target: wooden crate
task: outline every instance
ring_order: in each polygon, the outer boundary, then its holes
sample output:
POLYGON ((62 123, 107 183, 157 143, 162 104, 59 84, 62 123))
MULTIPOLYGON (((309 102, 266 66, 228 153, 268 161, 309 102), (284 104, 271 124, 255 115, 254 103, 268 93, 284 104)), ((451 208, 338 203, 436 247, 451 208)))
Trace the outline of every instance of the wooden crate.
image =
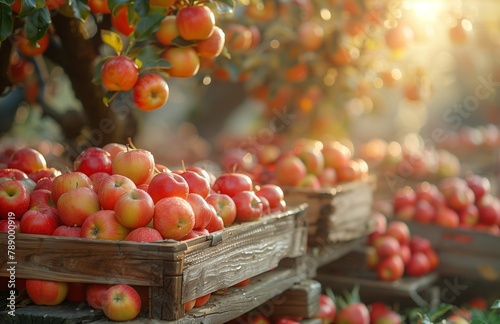
POLYGON ((500 236, 496 236, 488 233, 475 230, 446 228, 433 224, 425 224, 414 221, 405 221, 408 225, 412 234, 428 238, 439 256, 440 262, 438 269, 439 273, 446 276, 457 276, 467 278, 479 279, 493 282, 500 283, 500 236))
MULTIPOLYGON (((305 256, 307 244, 307 232, 305 216, 308 204, 301 204, 289 209, 285 212, 269 216, 256 221, 232 226, 205 237, 199 237, 182 242, 170 241, 155 243, 141 243, 121 241, 109 241, 35 235, 18 234, 15 239, 16 273, 17 278, 33 278, 71 282, 103 283, 116 284, 121 283, 149 287, 149 306, 148 317, 153 319, 176 320, 184 316, 184 303, 193 299, 232 285, 280 266, 286 272, 288 277, 301 277, 305 271, 298 264, 305 256)), ((0 259, 1 269, 0 276, 7 276, 7 236, 0 232, 0 259)))
POLYGON ((333 188, 318 190, 313 190, 298 188, 284 188, 286 204, 294 205, 306 202, 309 206, 307 213, 308 229, 308 245, 314 246, 338 242, 344 242, 368 235, 373 230, 374 222, 372 215, 373 194, 375 179, 371 177, 365 180, 356 181, 339 185, 333 188))

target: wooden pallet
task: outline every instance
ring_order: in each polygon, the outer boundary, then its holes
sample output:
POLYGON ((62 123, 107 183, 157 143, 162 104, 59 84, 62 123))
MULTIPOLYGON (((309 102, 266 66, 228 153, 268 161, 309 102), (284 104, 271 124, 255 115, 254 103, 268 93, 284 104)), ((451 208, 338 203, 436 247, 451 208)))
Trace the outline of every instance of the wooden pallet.
POLYGON ((284 188, 286 204, 294 205, 306 202, 309 206, 307 213, 308 229, 308 246, 316 246, 330 243, 343 242, 348 241, 368 235, 373 229, 374 224, 372 216, 372 211, 373 195, 375 179, 371 177, 365 180, 356 181, 339 185, 337 187, 319 190, 312 190, 300 188, 284 188))
MULTIPOLYGON (((16 235, 16 278, 32 278, 70 282, 103 283, 116 284, 121 283, 149 287, 149 303, 148 318, 162 320, 176 320, 184 317, 184 303, 217 290, 229 287, 246 279, 276 268, 280 265, 287 277, 293 278, 303 276, 305 271, 297 265, 305 257, 307 246, 307 232, 305 214, 308 204, 301 204, 282 213, 272 215, 256 221, 235 225, 205 237, 200 237, 181 242, 173 241, 154 243, 141 243, 122 241, 110 241, 22 234, 16 235)), ((7 236, 0 232, 0 276, 7 276, 7 236)))

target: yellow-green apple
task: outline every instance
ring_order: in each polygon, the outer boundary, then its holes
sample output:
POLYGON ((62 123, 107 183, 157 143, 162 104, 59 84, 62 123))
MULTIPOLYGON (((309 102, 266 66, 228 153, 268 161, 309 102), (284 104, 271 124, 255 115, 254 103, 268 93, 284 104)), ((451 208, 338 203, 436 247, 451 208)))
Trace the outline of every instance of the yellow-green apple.
POLYGON ((105 145, 102 148, 107 151, 110 155, 110 159, 112 160, 117 154, 121 152, 125 152, 128 150, 126 145, 118 143, 113 142, 105 145))
MULTIPOLYGON (((214 207, 217 216, 222 219, 223 223, 223 227, 226 227, 234 223, 236 216, 236 206, 234 202, 231 197, 225 194, 215 193, 211 193, 206 199, 207 203, 214 207)), ((218 221, 219 220, 212 220, 214 224, 211 225, 217 225, 218 221)), ((209 226, 207 224, 205 227, 209 226)))
POLYGON ((55 207, 46 207, 34 210, 29 210, 25 212, 20 221, 20 229, 21 233, 34 234, 48 235, 52 235, 54 231, 60 224, 55 207))
POLYGON ((81 236, 81 227, 72 226, 64 225, 60 225, 53 231, 52 236, 58 236, 71 237, 80 238, 81 236))
POLYGON ((74 171, 72 172, 63 173, 60 175, 53 179, 51 193, 52 191, 52 196, 53 202, 57 205, 58 200, 60 196, 64 193, 77 188, 83 187, 87 187, 92 188, 93 184, 88 176, 81 172, 74 171))
POLYGON ((74 303, 82 303, 86 301, 86 293, 87 283, 77 282, 69 282, 68 285, 68 292, 66 297, 66 301, 74 303))
POLYGON ((15 219, 13 220, 14 219, 7 220, 9 219, 2 219, 4 220, 0 220, 0 232, 2 232, 6 233, 9 231, 13 231, 16 233, 20 233, 20 221, 15 219))
POLYGON ((205 177, 196 172, 187 170, 186 171, 182 171, 178 173, 178 174, 185 179, 188 184, 189 189, 189 193, 194 193, 199 195, 203 198, 205 198, 209 195, 211 187, 210 186, 209 180, 205 177))
POLYGON ((112 159, 112 167, 113 173, 125 176, 132 180, 137 185, 149 182, 153 176, 155 163, 153 155, 150 151, 142 149, 135 149, 119 153, 112 159))
POLYGON ((225 194, 231 197, 243 191, 253 191, 253 183, 251 179, 248 175, 242 173, 234 172, 224 173, 218 176, 213 184, 212 188, 215 192, 225 194))
POLYGON ((200 66, 200 59, 195 49, 191 47, 169 47, 162 53, 161 57, 169 62, 172 66, 167 69, 168 74, 172 77, 187 78, 192 77, 198 73, 200 66))
POLYGON ((393 237, 385 235, 383 235, 376 239, 374 243, 374 247, 376 248, 378 254, 382 259, 385 258, 390 257, 390 256, 399 254, 400 248, 400 244, 397 239, 393 237))
POLYGON ((303 179, 302 177, 301 181, 295 186, 301 188, 305 188, 313 190, 317 190, 321 189, 321 184, 317 176, 313 174, 306 174, 306 175, 303 179))
POLYGON ((171 172, 164 172, 154 175, 149 184, 148 192, 152 198, 155 204, 160 200, 167 197, 178 197, 183 199, 187 198, 189 191, 189 186, 185 179, 178 174, 171 172))
POLYGON ((409 276, 421 276, 426 274, 431 271, 431 267, 430 262, 426 255, 422 252, 416 252, 412 254, 405 271, 409 276))
POLYGON ((49 178, 53 179, 58 176, 61 175, 61 171, 57 169, 51 167, 51 168, 40 169, 32 172, 28 174, 28 177, 36 183, 40 180, 44 178, 49 178))
POLYGON ((110 176, 110 174, 103 172, 96 172, 89 176, 89 177, 92 182, 93 186, 93 190, 97 193, 101 182, 103 179, 109 176, 110 176))
POLYGON ((164 240, 160 233, 156 229, 148 227, 141 227, 133 229, 125 238, 126 241, 145 242, 150 242, 160 241, 164 240))
POLYGON ((140 76, 133 88, 132 93, 132 97, 135 104, 140 110, 147 111, 151 111, 159 108, 165 105, 169 97, 169 88, 168 84, 164 78, 158 74, 154 73, 148 73, 140 76))
POLYGON ((497 197, 492 194, 485 194, 476 204, 479 214, 479 223, 486 225, 492 225, 499 224, 500 220, 500 201, 497 197))
POLYGON ((264 197, 268 200, 270 207, 272 213, 285 211, 286 207, 286 203, 284 199, 284 193, 281 187, 275 184, 265 184, 259 186, 255 191, 256 195, 260 197, 264 197))
POLYGON ((153 220, 153 227, 159 231, 164 239, 170 239, 179 240, 181 239, 194 228, 195 220, 195 215, 191 206, 187 200, 179 197, 166 197, 156 202, 153 220))
POLYGON ((115 216, 115 212, 112 210, 100 210, 87 217, 81 227, 81 237, 84 238, 94 239, 111 240, 124 240, 127 235, 129 234, 130 230, 118 222, 115 216))
POLYGON ((8 168, 12 168, 20 170, 28 174, 34 171, 47 168, 46 160, 42 154, 38 151, 34 149, 30 148, 21 148, 23 149, 16 150, 11 156, 8 163, 8 168))
POLYGON ((70 226, 81 226, 87 218, 88 216, 101 209, 98 196, 90 187, 81 187, 67 192, 61 195, 56 205, 57 207, 59 217, 63 224, 70 226))
POLYGON ((123 175, 117 174, 113 174, 101 180, 97 193, 99 202, 101 205, 102 209, 110 210, 114 210, 116 202, 120 197, 120 196, 129 191, 136 188, 136 184, 129 178, 123 175))
POLYGON ((86 290, 86 300, 87 302, 92 308, 97 309, 102 309, 102 296, 104 292, 112 286, 111 284, 106 284, 92 283, 87 285, 86 290))
POLYGON ((0 178, 8 178, 16 180, 19 180, 28 178, 28 175, 24 172, 18 169, 12 168, 7 168, 5 169, 0 169, 0 178))
POLYGON ((210 293, 203 296, 196 298, 194 307, 200 307, 205 305, 209 300, 211 296, 211 293, 210 293))
POLYGON ((311 174, 318 175, 323 171, 325 163, 323 155, 321 150, 309 147, 305 147, 296 153, 298 158, 303 161, 306 167, 307 173, 311 174))
POLYGON ((114 207, 115 216, 122 225, 131 229, 145 226, 151 222, 154 212, 154 203, 150 195, 145 190, 137 189, 132 189, 122 194, 117 200, 114 207))
POLYGON ((394 238, 398 241, 400 245, 405 245, 409 244, 409 243, 411 236, 410 230, 408 226, 405 222, 396 220, 392 220, 394 221, 389 222, 387 226, 387 228, 384 234, 388 236, 390 236, 394 238))
POLYGON ((256 195, 254 191, 242 191, 231 197, 236 205, 236 221, 241 222, 253 221, 258 219, 262 217, 263 213, 263 207, 260 198, 256 195))
POLYGON ((338 141, 332 140, 334 141, 328 141, 323 143, 322 151, 325 163, 325 167, 331 167, 337 170, 341 167, 347 165, 351 158, 351 152, 347 146, 338 141))
POLYGON ((180 36, 176 23, 177 17, 176 15, 167 15, 162 21, 160 25, 155 33, 157 40, 163 45, 168 46, 173 45, 173 41, 175 38, 180 36))
POLYGON ((223 30, 219 26, 214 26, 213 32, 207 39, 201 40, 196 43, 196 47, 198 55, 202 57, 212 58, 217 57, 220 55, 224 47, 225 41, 225 35, 223 30))
POLYGON ((193 210, 195 217, 195 222, 193 228, 196 229, 201 229, 206 227, 210 223, 211 219, 217 215, 214 207, 206 201, 203 197, 198 194, 194 193, 189 193, 186 199, 191 206, 193 210))
POLYGON ((396 254, 382 259, 377 266, 376 270, 378 278, 385 281, 393 281, 401 278, 405 271, 404 263, 400 255, 396 254))
POLYGON ((176 23, 180 36, 186 40, 200 40, 207 39, 213 32, 215 24, 215 18, 214 14, 210 8, 204 5, 200 6, 190 6, 181 8, 177 13, 177 18, 176 23))
POLYGON ((89 147, 80 153, 75 160, 73 166, 74 171, 78 171, 83 173, 89 176, 97 172, 102 172, 110 174, 112 173, 112 164, 110 154, 109 152, 101 148, 97 147, 89 147))
POLYGON ((136 63, 130 57, 118 55, 119 56, 114 56, 106 60, 102 66, 101 75, 102 84, 110 91, 127 91, 133 88, 139 77, 139 69, 136 63))
POLYGON ((451 228, 455 228, 459 226, 460 222, 459 216, 458 215, 456 211, 452 209, 445 206, 444 206, 437 209, 435 218, 434 219, 434 223, 440 226, 451 228))
POLYGON ((139 294, 132 286, 124 284, 119 284, 117 285, 113 285, 104 292, 101 297, 102 309, 106 317, 114 321, 127 321, 132 320, 137 317, 141 309, 141 299, 139 294))
POLYGON ((53 306, 58 305, 62 303, 66 297, 68 292, 68 284, 65 282, 54 281, 33 279, 26 279, 26 291, 32 302, 37 305, 44 305, 53 306))
POLYGON ((37 182, 33 191, 40 189, 52 190, 53 180, 52 178, 42 178, 37 182))
POLYGON ((275 167, 275 176, 277 184, 281 186, 297 186, 307 174, 307 170, 305 164, 298 157, 293 154, 288 154, 284 153, 278 160, 275 167))
POLYGON ((338 177, 337 172, 334 168, 330 167, 325 167, 318 175, 318 179, 320 183, 321 187, 331 187, 335 186, 338 182, 338 177))
POLYGON ((21 180, 7 180, 7 181, 0 183, 0 219, 7 219, 12 216, 16 219, 20 219, 24 213, 28 210, 30 202, 30 194, 27 188, 22 184, 21 180))
POLYGON ((46 189, 38 189, 33 191, 30 195, 30 202, 29 209, 36 209, 37 207, 46 206, 51 206, 55 207, 55 205, 53 201, 52 200, 52 195, 50 190, 46 189))

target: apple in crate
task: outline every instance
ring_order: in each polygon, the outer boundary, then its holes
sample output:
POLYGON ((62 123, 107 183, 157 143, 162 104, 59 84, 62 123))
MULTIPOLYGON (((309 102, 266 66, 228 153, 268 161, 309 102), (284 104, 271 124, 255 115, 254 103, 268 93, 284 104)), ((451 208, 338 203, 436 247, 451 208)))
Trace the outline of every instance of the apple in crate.
POLYGON ((396 254, 389 257, 383 258, 378 264, 376 268, 377 276, 381 279, 385 281, 393 281, 401 278, 405 272, 405 268, 404 263, 400 255, 396 254))
POLYGON ((127 235, 125 239, 126 241, 145 242, 150 242, 161 241, 164 239, 161 235, 156 229, 148 227, 141 227, 134 229, 127 235))
POLYGON ((77 227, 64 225, 60 225, 62 226, 59 226, 53 231, 52 236, 58 236, 71 237, 80 238, 81 236, 81 227, 77 227))
POLYGON ((201 229, 206 227, 210 222, 212 218, 217 216, 215 208, 206 201, 203 197, 198 194, 194 193, 189 193, 187 198, 187 202, 191 205, 195 216, 195 222, 193 228, 197 229, 201 229))
POLYGON ((109 289, 112 285, 108 284, 107 284, 92 283, 87 285, 86 290, 86 300, 87 302, 92 308, 97 309, 102 309, 102 297, 103 293, 109 289))
POLYGON ((6 233, 10 230, 11 232, 12 230, 16 233, 19 233, 20 231, 20 221, 18 220, 10 220, 4 219, 6 220, 0 220, 0 232, 2 232, 6 233))
POLYGON ((46 189, 38 189, 33 191, 30 195, 30 202, 29 209, 35 209, 42 206, 50 206, 55 207, 55 205, 52 199, 52 195, 50 190, 46 189))
POLYGON ((26 279, 26 291, 31 300, 37 305, 44 305, 53 306, 58 305, 64 301, 67 296, 68 290, 68 283, 64 282, 53 281, 32 279, 26 279))
POLYGON ((233 196, 232 198, 236 206, 236 221, 241 222, 253 221, 258 219, 262 217, 263 213, 263 207, 260 198, 256 195, 254 191, 242 191, 233 196))
POLYGON ((24 172, 18 169, 12 168, 7 168, 5 169, 0 169, 0 178, 7 178, 15 180, 20 180, 28 178, 28 175, 24 172))
POLYGON ((11 156, 8 162, 8 168, 18 169, 28 174, 34 171, 47 168, 46 160, 42 154, 36 150, 31 148, 24 148, 15 151, 11 156))
POLYGON ((163 172, 155 175, 150 182, 148 188, 148 192, 152 198, 155 204, 160 200, 164 198, 171 197, 178 197, 184 199, 186 199, 189 192, 189 186, 185 179, 178 174, 171 172, 163 172))
POLYGON ((21 233, 35 234, 46 235, 52 235, 56 228, 60 225, 59 220, 56 209, 54 207, 50 207, 46 206, 36 210, 35 209, 29 210, 23 215, 20 221, 20 229, 21 233))
POLYGON ((133 149, 128 151, 116 154, 112 160, 112 169, 114 174, 119 174, 125 176, 133 181, 137 185, 148 183, 152 178, 154 174, 154 169, 155 165, 154 158, 151 152, 141 149, 133 149))
POLYGON ((298 186, 301 181, 306 177, 307 173, 307 169, 303 161, 293 154, 288 153, 284 153, 278 160, 275 167, 275 176, 277 184, 281 186, 298 186))
POLYGON ((114 210, 116 202, 121 195, 133 189, 137 189, 135 183, 130 179, 125 176, 117 174, 114 174, 104 178, 100 183, 97 193, 102 209, 114 210))
POLYGON ((99 211, 101 208, 98 197, 98 194, 89 187, 81 187, 64 193, 60 196, 57 202, 57 208, 59 217, 62 222, 63 223, 69 226, 82 226, 87 217, 95 212, 99 211))
POLYGON ((63 173, 52 180, 52 198, 54 203, 56 204, 60 196, 64 193, 77 188, 86 187, 92 188, 93 184, 88 176, 81 172, 74 171, 72 172, 63 173))
POLYGON ((244 191, 253 191, 253 183, 251 179, 248 175, 241 173, 231 172, 233 173, 224 173, 218 176, 213 184, 212 188, 216 193, 220 193, 225 194, 232 197, 238 193, 244 191))
POLYGON ((312 317, 315 318, 320 318, 322 321, 322 323, 334 323, 337 311, 337 309, 336 305, 332 299, 326 294, 320 294, 319 303, 319 312, 312 317))
POLYGON ((118 153, 125 152, 128 150, 126 145, 117 143, 109 143, 101 147, 105 150, 110 154, 110 159, 112 160, 118 153))
POLYGON ((40 180, 44 178, 54 179, 56 177, 62 174, 60 170, 53 168, 43 168, 45 169, 40 169, 32 172, 28 174, 28 177, 36 183, 40 180))
POLYGON ((114 210, 100 210, 87 217, 81 227, 81 237, 83 238, 107 240, 124 240, 131 230, 124 226, 116 219, 114 210))
POLYGON ((139 294, 131 285, 119 284, 117 285, 113 285, 104 292, 101 297, 101 303, 104 314, 110 319, 114 321, 126 321, 133 320, 139 313, 141 309, 141 299, 139 294))
MULTIPOLYGON (((225 194, 215 193, 211 193, 205 200, 215 209, 216 215, 223 220, 223 226, 226 227, 234 223, 236 216, 236 206, 232 198, 225 194)), ((213 222, 217 222, 216 220, 213 222)))
POLYGON ((153 218, 154 210, 154 203, 152 198, 146 191, 135 188, 123 193, 116 201, 114 208, 116 218, 122 225, 128 228, 133 229, 145 226, 149 224, 153 218))
POLYGON ((110 174, 112 173, 112 161, 109 152, 101 148, 97 147, 89 147, 80 153, 74 161, 73 166, 74 171, 82 172, 88 176, 98 172, 102 172, 110 174))
POLYGON ((22 216, 28 209, 30 202, 30 194, 28 190, 22 183, 20 180, 7 180, 7 181, 0 183, 0 219, 8 219, 12 214, 15 219, 20 219, 22 216))
POLYGON ((210 192, 210 186, 209 179, 205 177, 194 171, 185 170, 187 171, 180 172, 179 175, 185 179, 188 185, 189 189, 189 193, 195 193, 199 195, 204 198, 208 196, 210 192))
POLYGON ((179 197, 168 197, 162 199, 155 204, 155 209, 153 219, 153 228, 159 231, 164 239, 169 239, 180 240, 184 237, 194 228, 195 220, 195 215, 193 210, 188 201, 179 197))

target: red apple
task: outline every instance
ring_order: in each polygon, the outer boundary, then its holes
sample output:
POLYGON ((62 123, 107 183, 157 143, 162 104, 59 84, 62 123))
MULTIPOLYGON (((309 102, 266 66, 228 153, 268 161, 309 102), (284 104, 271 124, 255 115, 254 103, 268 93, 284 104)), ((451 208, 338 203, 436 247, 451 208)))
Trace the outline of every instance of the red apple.
POLYGON ((459 220, 460 226, 465 227, 472 227, 478 223, 479 219, 479 211, 478 207, 474 204, 472 204, 463 210, 459 212, 458 217, 459 215, 459 220))
POLYGON ((195 222, 193 228, 197 229, 201 229, 206 227, 210 222, 212 218, 217 216, 217 213, 214 207, 210 204, 201 196, 195 193, 189 193, 186 199, 191 206, 193 210, 195 217, 195 222))
POLYGON ((134 149, 124 152, 118 153, 112 160, 112 166, 113 174, 117 174, 125 176, 132 180, 136 186, 145 183, 149 183, 154 174, 154 167, 155 165, 154 158, 151 152, 141 149, 134 149))
POLYGON ((197 52, 200 57, 212 58, 217 57, 221 54, 224 48, 225 40, 225 34, 223 30, 217 26, 214 26, 213 33, 206 39, 198 41, 196 45, 197 52))
MULTIPOLYGON (((101 71, 101 77, 102 83, 109 91, 126 91, 131 90, 136 83, 139 77, 139 69, 135 62, 130 57, 118 55, 119 56, 114 56, 106 60, 102 66, 101 71)), ((128 9, 124 6, 120 11, 126 15, 128 9)))
POLYGON ((336 170, 340 169, 342 167, 347 165, 351 158, 352 154, 348 147, 340 142, 335 140, 333 141, 328 141, 323 143, 322 153, 323 153, 325 163, 325 167, 330 167, 336 170))
POLYGON ((270 207, 270 205, 268 201, 265 197, 257 195, 257 196, 261 201, 263 209, 263 216, 270 215, 272 213, 270 207))
POLYGON ((200 59, 196 51, 193 47, 168 47, 163 53, 161 57, 169 62, 171 66, 167 70, 170 77, 189 78, 195 76, 198 72, 200 68, 200 59))
POLYGON ((47 280, 27 279, 26 282, 26 291, 29 297, 34 304, 39 305, 44 305, 53 306, 58 305, 62 303, 66 297, 68 292, 68 284, 65 282, 51 281, 47 280))
POLYGON ((170 239, 179 240, 181 239, 194 228, 195 220, 195 214, 190 204, 186 200, 179 197, 168 197, 160 200, 155 204, 155 208, 153 220, 153 227, 159 231, 164 239, 170 239))
POLYGON ((486 225, 492 225, 500 223, 500 203, 499 199, 491 194, 486 194, 476 204, 478 209, 479 215, 479 223, 486 225))
POLYGON ((36 210, 28 210, 22 217, 20 223, 20 229, 21 233, 35 234, 46 235, 52 235, 55 229, 60 225, 59 220, 55 211, 55 208, 51 207, 47 207, 42 209, 36 210))
POLYGON ((53 183, 53 179, 51 178, 42 178, 37 182, 33 191, 40 189, 46 189, 51 191, 52 189, 53 183))
POLYGON ((209 7, 203 5, 201 6, 190 6, 181 8, 177 13, 176 23, 180 36, 186 40, 201 40, 206 39, 212 35, 215 24, 215 16, 209 7))
POLYGON ((112 165, 111 158, 109 152, 101 148, 95 147, 91 147, 86 149, 79 154, 75 160, 73 164, 74 171, 78 171, 83 173, 89 176, 97 172, 103 172, 108 174, 112 174, 112 165))
POLYGON ((189 186, 185 179, 178 174, 171 172, 162 172, 164 173, 159 173, 154 176, 149 184, 148 191, 153 200, 155 204, 160 200, 164 198, 171 197, 178 197, 183 199, 187 198, 189 191, 189 186))
POLYGON ((321 295, 320 293, 319 304, 319 311, 312 317, 315 318, 320 318, 322 321, 322 323, 333 323, 335 320, 337 309, 335 302, 327 295, 322 293, 321 295))
POLYGON ((385 281, 392 281, 400 279, 403 275, 405 270, 404 263, 400 255, 396 254, 385 258, 380 261, 376 269, 378 278, 385 281))
POLYGON ((391 311, 389 307, 385 304, 382 302, 374 302, 369 306, 370 312, 370 323, 375 323, 376 320, 391 311))
POLYGON ((205 177, 196 172, 187 170, 178 174, 185 179, 188 184, 189 189, 189 193, 194 193, 199 195, 203 198, 205 198, 209 195, 211 187, 210 186, 209 180, 205 177))
POLYGON ((107 177, 111 175, 110 174, 103 172, 96 172, 89 176, 89 177, 92 182, 93 186, 93 190, 97 193, 102 180, 107 177))
POLYGON ((60 225, 53 231, 52 236, 58 236, 71 237, 80 238, 81 236, 81 227, 77 227, 64 225, 60 225))
POLYGON ((130 230, 119 223, 115 216, 115 212, 112 210, 100 210, 87 217, 81 227, 81 237, 90 239, 113 240, 124 240, 128 234, 129 234, 130 230))
POLYGON ((408 205, 400 207, 397 211, 394 211, 394 217, 400 219, 405 220, 409 220, 413 219, 413 217, 415 210, 415 206, 413 205, 408 205))
POLYGON ((439 263, 439 257, 435 250, 433 250, 432 248, 422 252, 425 254, 429 261, 430 267, 430 271, 432 271, 436 269, 438 267, 439 263))
POLYGON ((28 174, 28 177, 36 183, 38 183, 40 179, 48 178, 53 179, 58 176, 62 174, 60 170, 53 168, 47 168, 43 169, 40 169, 32 172, 28 174))
POLYGON ((241 222, 253 221, 259 219, 263 214, 263 208, 262 203, 258 196, 252 191, 241 191, 232 197, 233 200, 236 206, 236 221, 241 222))
POLYGON ((115 216, 120 223, 127 228, 134 229, 145 226, 151 222, 154 212, 154 203, 150 195, 145 190, 137 189, 132 189, 122 194, 116 201, 114 208, 115 216))
POLYGON ((117 174, 114 174, 104 178, 100 183, 97 193, 99 202, 101 205, 102 209, 110 210, 114 210, 116 203, 120 196, 129 191, 136 188, 135 183, 129 178, 125 176, 117 174))
MULTIPOLYGON (((236 206, 232 198, 225 194, 215 193, 211 193, 206 199, 207 203, 214 207, 217 216, 223 220, 223 227, 226 227, 234 223, 236 216, 236 206)), ((218 222, 215 219, 214 222, 218 222)))
POLYGON ((319 149, 308 147, 303 147, 300 151, 296 153, 298 158, 301 159, 306 167, 307 173, 311 174, 318 175, 323 171, 325 165, 325 161, 321 149, 319 149))
POLYGON ((20 231, 20 221, 18 220, 6 219, 4 220, 0 220, 0 232, 8 233, 10 231, 15 233, 19 233, 20 231))
POLYGON ((127 235, 125 239, 126 241, 145 242, 150 242, 161 241, 164 239, 161 235, 156 229, 148 227, 141 227, 134 229, 127 235))
POLYGON ((331 187, 335 186, 338 182, 338 176, 337 172, 334 168, 330 167, 325 167, 322 171, 318 176, 318 179, 320 183, 321 187, 331 187))
POLYGON ((270 207, 272 213, 278 212, 282 212, 286 209, 286 205, 284 198, 284 193, 281 187, 275 184, 265 184, 258 187, 255 191, 256 195, 260 197, 264 197, 268 200, 270 207))
POLYGON ((106 150, 110 155, 110 159, 112 160, 117 154, 121 152, 125 152, 128 150, 126 145, 118 143, 109 143, 105 145, 104 144, 103 149, 106 150))
POLYGON ((426 181, 422 181, 424 182, 420 182, 413 188, 415 193, 416 199, 417 201, 424 200, 430 202, 434 206, 441 205, 444 201, 444 197, 437 186, 426 181))
POLYGON ((7 180, 7 181, 0 183, 0 219, 7 219, 13 217, 16 219, 20 219, 24 213, 28 210, 30 202, 30 194, 27 188, 22 184, 21 180, 7 180))
POLYGON ((114 321, 127 321, 132 320, 137 317, 141 309, 141 299, 139 294, 131 285, 119 284, 117 285, 113 285, 104 292, 101 297, 101 304, 104 314, 110 319, 114 321))
POLYGON ((387 229, 387 218, 381 212, 375 211, 371 214, 375 221, 375 226, 373 232, 369 234, 368 240, 368 244, 371 244, 370 245, 374 243, 376 239, 385 233, 387 229))
POLYGON ((317 190, 321 189, 321 184, 319 180, 316 175, 312 174, 306 174, 306 175, 296 186, 296 187, 301 188, 305 188, 313 190, 317 190))
POLYGON ((33 191, 30 195, 30 202, 29 209, 35 209, 42 206, 51 206, 55 207, 55 205, 53 201, 52 200, 52 195, 50 190, 46 189, 38 189, 33 191))
POLYGON ((71 226, 81 226, 87 218, 88 216, 101 209, 98 196, 90 187, 81 187, 64 193, 59 198, 57 204, 57 208, 60 220, 66 225, 71 226))
POLYGON ((382 259, 390 257, 394 255, 398 255, 400 252, 400 246, 401 246, 399 242, 396 238, 389 236, 385 235, 380 237, 374 242, 375 249, 376 248, 378 254, 382 259))
POLYGON ((488 178, 475 174, 469 174, 465 178, 468 186, 474 193, 475 198, 475 202, 476 202, 480 201, 483 196, 487 194, 491 193, 491 184, 488 178))
POLYGON ((241 173, 232 172, 230 173, 224 173, 218 176, 213 185, 212 188, 215 192, 228 195, 228 196, 232 197, 238 193, 245 191, 253 191, 253 184, 251 179, 248 175, 241 173))
POLYGON ((441 207, 436 211, 436 215, 434 219, 434 223, 441 226, 451 228, 455 228, 459 226, 460 220, 458 215, 456 211, 450 208, 446 207, 441 207))
POLYGON ((394 212, 396 212, 402 208, 408 206, 414 206, 416 202, 416 194, 413 188, 408 186, 406 186, 401 188, 397 188, 393 194, 392 199, 393 200, 394 212))
POLYGON ((27 174, 38 170, 47 168, 46 160, 42 154, 38 151, 34 149, 30 148, 21 148, 23 149, 16 150, 11 156, 8 163, 8 168, 12 168, 20 170, 27 174))
POLYGON ((405 266, 407 265, 411 257, 412 252, 411 251, 410 247, 407 245, 402 245, 400 248, 399 254, 401 257, 405 266))
POLYGON ((336 323, 340 324, 343 323, 350 323, 369 324, 369 311, 366 305, 362 303, 358 303, 354 302, 354 303, 349 304, 340 310, 337 315, 336 319, 336 323))
POLYGON ((277 184, 281 186, 296 186, 306 177, 307 171, 305 164, 295 155, 286 154, 281 157, 278 160, 275 167, 275 175, 277 184))
POLYGON ((429 240, 429 239, 422 237, 418 235, 412 235, 410 239, 409 244, 412 254, 419 252, 424 252, 430 249, 431 249, 431 244, 429 240))
POLYGON ((436 214, 437 214, 436 209, 432 203, 426 199, 419 199, 415 204, 415 209, 413 215, 413 219, 416 221, 423 223, 431 223, 435 220, 436 214))
POLYGON ((170 92, 168 84, 163 77, 155 73, 148 73, 140 76, 133 88, 132 95, 134 103, 140 110, 147 111, 151 111, 160 108, 166 104, 168 100, 170 92))
POLYGON ((210 222, 205 228, 210 233, 218 231, 224 229, 224 220, 220 217, 217 215, 216 217, 212 217, 211 221, 210 222))
POLYGON ((210 293, 203 296, 196 298, 194 307, 200 307, 205 305, 209 300, 211 296, 211 294, 210 293))
POLYGON ((402 320, 401 315, 391 310, 389 310, 384 314, 383 314, 374 322, 372 323, 377 324, 401 324, 402 322, 402 320))
POLYGON ((52 186, 52 198, 54 203, 56 204, 60 196, 64 193, 77 188, 83 187, 87 187, 92 188, 93 184, 89 177, 83 173, 74 171, 75 172, 70 172, 64 173, 57 177, 53 179, 52 186))
POLYGON ((87 285, 86 283, 76 282, 69 282, 68 285, 68 291, 66 299, 66 301, 74 303, 84 303, 86 300, 86 291, 87 285))
POLYGON ((24 172, 18 169, 12 168, 7 168, 5 169, 0 169, 0 178, 8 178, 16 180, 19 180, 28 178, 28 175, 24 172))
POLYGON ((184 309, 185 313, 186 313, 193 309, 196 302, 196 299, 192 299, 194 300, 189 301, 184 304, 184 309))
POLYGON ((426 274, 431 271, 431 267, 430 262, 426 255, 422 252, 416 252, 414 253, 413 253, 408 264, 406 268, 406 273, 410 276, 416 277, 417 276, 421 276, 426 274))
POLYGON ((86 290, 86 300, 87 302, 92 308, 97 309, 102 309, 102 296, 104 292, 112 286, 113 285, 107 284, 92 283, 87 285, 86 290))
POLYGON ((407 224, 401 221, 395 220, 393 221, 392 221, 387 225, 387 229, 385 235, 390 236, 396 238, 400 245, 406 245, 409 243, 410 239, 410 230, 407 224))
POLYGON ((381 258, 378 254, 377 249, 373 246, 370 245, 366 247, 366 251, 365 262, 367 269, 371 270, 375 270, 381 258))
POLYGON ((459 212, 463 210, 469 206, 469 205, 473 204, 475 200, 475 196, 473 191, 467 186, 460 186, 454 188, 450 190, 449 194, 446 196, 446 200, 447 206, 454 210, 454 211, 459 212))

